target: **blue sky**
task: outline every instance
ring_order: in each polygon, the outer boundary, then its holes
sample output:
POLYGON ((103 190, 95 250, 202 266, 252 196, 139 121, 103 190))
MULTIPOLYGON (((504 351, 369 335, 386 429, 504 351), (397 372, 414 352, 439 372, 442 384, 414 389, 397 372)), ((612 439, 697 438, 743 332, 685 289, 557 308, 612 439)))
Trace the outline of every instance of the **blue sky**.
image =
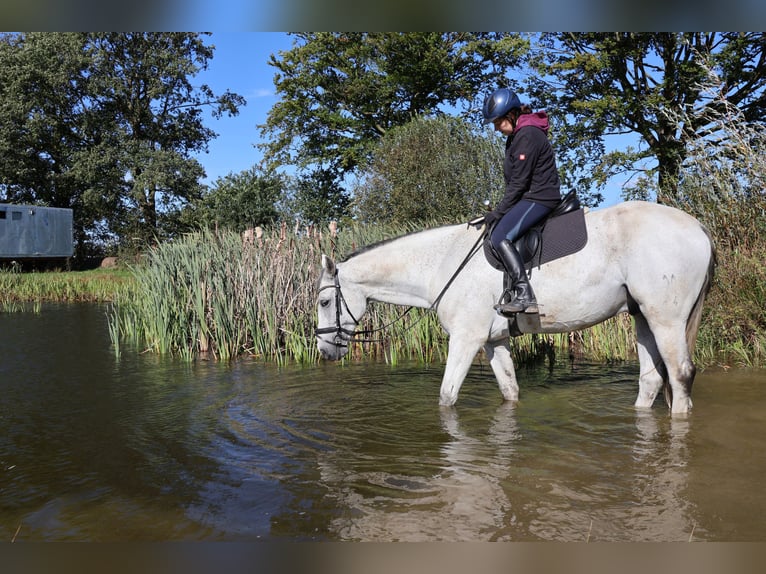
POLYGON ((217 178, 249 169, 261 160, 261 152, 254 146, 261 140, 258 125, 265 123, 267 113, 277 100, 273 82, 275 71, 268 63, 271 54, 290 49, 293 40, 286 33, 274 32, 215 32, 205 40, 206 44, 215 46, 214 56, 209 62, 208 69, 194 78, 195 83, 209 85, 216 94, 229 90, 246 98, 247 105, 241 108, 239 115, 232 117, 224 116, 220 119, 208 118, 206 125, 220 135, 209 143, 209 152, 197 155, 207 174, 206 183, 213 183, 217 178))
MULTIPOLYGON (((206 40, 206 44, 215 46, 214 56, 209 62, 208 69, 194 78, 195 83, 209 85, 217 95, 228 89, 243 96, 247 102, 236 117, 208 118, 205 124, 220 135, 210 142, 208 152, 196 156, 204 167, 207 175, 205 183, 211 184, 220 177, 246 170, 257 164, 262 157, 260 151, 254 146, 262 140, 257 125, 265 123, 268 112, 277 100, 273 80, 275 69, 267 64, 271 55, 291 49, 293 40, 288 34, 280 32, 214 32, 206 40)), ((604 192, 605 200, 600 207, 605 207, 621 201, 620 195, 622 179, 612 181, 604 192)), ((615 145, 627 145, 636 142, 631 138, 621 138, 615 145)))

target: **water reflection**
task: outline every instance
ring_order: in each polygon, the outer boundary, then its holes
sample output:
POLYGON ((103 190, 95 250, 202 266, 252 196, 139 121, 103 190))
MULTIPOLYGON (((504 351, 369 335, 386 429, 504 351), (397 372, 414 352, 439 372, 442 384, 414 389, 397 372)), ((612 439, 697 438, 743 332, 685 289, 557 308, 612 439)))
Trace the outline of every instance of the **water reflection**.
POLYGON ((385 541, 461 541, 490 539, 501 527, 512 506, 501 483, 513 462, 514 443, 520 439, 512 404, 501 404, 495 411, 486 436, 472 436, 462 427, 457 409, 439 409, 441 426, 448 437, 441 446, 437 457, 431 460, 421 460, 421 464, 433 468, 430 476, 386 473, 378 471, 348 475, 326 460, 322 465, 322 480, 333 489, 336 500, 348 510, 333 522, 332 527, 339 537, 346 540, 385 541), (377 487, 372 495, 364 495, 363 482, 377 487))
POLYGON ((485 540, 551 540, 584 541, 616 540, 677 541, 690 539, 695 528, 691 515, 694 508, 685 497, 688 476, 686 439, 691 420, 667 417, 657 411, 625 411, 622 436, 604 440, 597 435, 605 430, 575 423, 573 427, 589 429, 563 449, 561 444, 530 442, 537 436, 547 437, 546 428, 526 427, 528 414, 517 415, 523 408, 504 403, 494 408, 487 428, 475 425, 475 419, 464 425, 459 409, 441 409, 439 419, 446 434, 437 459, 419 462, 435 469, 429 477, 379 472, 345 473, 331 460, 322 461, 322 482, 328 486, 338 506, 347 509, 331 526, 338 537, 347 540, 462 541, 485 540), (377 485, 373 495, 367 494, 366 485, 377 485), (633 431, 627 423, 633 418, 633 431))
POLYGON ((687 438, 690 428, 691 416, 662 417, 660 421, 656 412, 638 410, 636 418, 637 437, 633 450, 636 470, 634 496, 640 503, 640 510, 635 512, 628 524, 637 539, 659 539, 669 541, 680 541, 691 540, 696 526, 693 522, 693 509, 687 498, 689 452, 687 446, 687 438))

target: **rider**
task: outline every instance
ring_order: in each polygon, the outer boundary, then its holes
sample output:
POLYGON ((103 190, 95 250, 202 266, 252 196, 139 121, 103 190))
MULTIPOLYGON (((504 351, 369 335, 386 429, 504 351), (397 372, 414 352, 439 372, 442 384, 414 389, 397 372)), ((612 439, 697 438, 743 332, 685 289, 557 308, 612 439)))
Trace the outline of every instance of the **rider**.
POLYGON ((494 306, 497 312, 504 315, 521 312, 538 313, 537 302, 526 273, 524 263, 513 242, 546 216, 561 201, 559 177, 553 150, 547 136, 549 126, 548 117, 545 111, 532 112, 530 107, 521 103, 517 95, 508 88, 500 88, 488 95, 483 104, 484 124, 493 122, 496 130, 507 136, 504 165, 505 187, 504 196, 493 210, 486 213, 484 218, 487 228, 497 222, 489 238, 512 281, 512 301, 494 306))

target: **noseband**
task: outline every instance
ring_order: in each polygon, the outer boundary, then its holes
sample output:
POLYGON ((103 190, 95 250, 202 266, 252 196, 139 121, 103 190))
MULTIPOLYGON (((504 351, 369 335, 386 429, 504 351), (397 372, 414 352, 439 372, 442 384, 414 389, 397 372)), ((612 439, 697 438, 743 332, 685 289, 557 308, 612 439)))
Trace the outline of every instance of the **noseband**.
POLYGON ((315 329, 315 335, 318 336, 330 333, 334 333, 334 337, 332 343, 337 347, 347 347, 348 343, 355 333, 355 329, 348 329, 344 327, 341 322, 341 303, 353 321, 355 328, 359 322, 350 310, 341 289, 337 270, 336 268, 333 278, 335 282, 331 285, 326 285, 318 290, 318 293, 326 289, 334 288, 336 290, 335 297, 336 321, 336 325, 332 327, 319 328, 315 329))

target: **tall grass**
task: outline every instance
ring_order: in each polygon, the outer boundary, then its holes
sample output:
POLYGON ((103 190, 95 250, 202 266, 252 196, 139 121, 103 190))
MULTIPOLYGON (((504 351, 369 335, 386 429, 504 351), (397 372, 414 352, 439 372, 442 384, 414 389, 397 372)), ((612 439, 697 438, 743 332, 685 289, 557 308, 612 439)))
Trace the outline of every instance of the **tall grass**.
MULTIPOLYGON (((714 283, 703 308, 703 316, 697 343, 697 355, 702 363, 719 363, 743 366, 763 366, 766 362, 766 128, 763 124, 748 122, 742 112, 724 96, 726 92, 720 79, 711 68, 701 90, 710 101, 706 130, 711 135, 687 142, 686 158, 677 195, 672 200, 672 204, 698 218, 710 231, 717 249, 717 268, 714 283)), ((683 126, 691 119, 682 115, 670 119, 683 126)))
POLYGON ((317 275, 320 255, 319 239, 301 241, 287 236, 283 228, 282 234, 247 243, 237 233, 205 231, 191 234, 178 241, 167 243, 151 250, 142 263, 133 269, 136 285, 136 296, 118 300, 111 316, 113 337, 125 338, 161 354, 173 354, 188 358, 208 356, 223 360, 245 353, 282 362, 287 360, 308 361, 317 359, 315 345, 306 344, 312 327, 313 283, 317 275))
MULTIPOLYGON (((110 334, 118 353, 121 339, 160 354, 170 354, 190 359, 206 356, 222 360, 244 355, 274 362, 316 362, 319 357, 314 338, 316 287, 322 252, 340 258, 361 246, 412 231, 412 226, 390 227, 364 226, 348 228, 338 237, 314 232, 309 236, 297 237, 287 233, 285 228, 269 230, 256 241, 243 241, 239 234, 223 231, 201 231, 152 249, 141 264, 134 267, 135 290, 116 301, 110 314, 110 334)), ((403 307, 373 303, 361 321, 359 330, 379 330, 366 342, 353 343, 349 359, 376 358, 393 364, 405 360, 418 360, 426 363, 445 361, 447 354, 447 337, 433 312, 415 308, 406 313, 403 307)), ((514 355, 519 363, 534 363, 558 354, 587 355, 606 360, 630 359, 634 344, 624 319, 617 318, 584 333, 543 337, 524 336, 513 340, 514 355)))

